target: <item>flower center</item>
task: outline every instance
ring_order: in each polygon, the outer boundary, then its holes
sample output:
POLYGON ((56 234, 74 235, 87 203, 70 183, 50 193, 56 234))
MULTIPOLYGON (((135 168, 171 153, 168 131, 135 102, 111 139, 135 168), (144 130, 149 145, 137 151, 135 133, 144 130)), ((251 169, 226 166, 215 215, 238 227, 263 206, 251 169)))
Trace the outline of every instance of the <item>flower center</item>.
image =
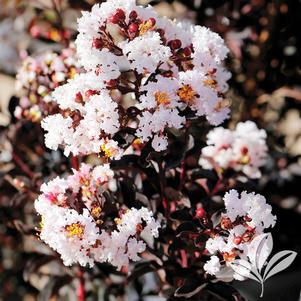
POLYGON ((84 226, 79 223, 73 223, 71 224, 66 226, 65 228, 69 235, 69 237, 73 237, 76 236, 80 239, 82 238, 84 234, 85 226, 84 226))
POLYGON ((250 156, 247 154, 243 155, 242 155, 240 159, 240 163, 244 165, 251 163, 250 162, 250 156))
POLYGON ((227 253, 227 252, 223 254, 223 258, 226 262, 230 262, 234 260, 235 260, 236 256, 236 254, 234 253, 227 253))
POLYGON ((178 93, 177 93, 181 100, 186 103, 191 103, 194 98, 196 94, 196 93, 192 88, 190 85, 183 85, 182 87, 178 89, 178 93))
POLYGON ((164 92, 156 92, 155 94, 155 98, 157 102, 158 105, 162 104, 163 105, 169 105, 171 101, 170 100, 169 95, 168 97, 168 93, 164 92))
POLYGON ((101 149, 103 153, 104 153, 106 157, 111 158, 113 155, 114 157, 114 149, 107 147, 106 144, 102 144, 104 145, 101 145, 101 149))
POLYGON ((139 34, 140 36, 145 34, 147 31, 151 30, 154 26, 154 22, 150 19, 144 22, 139 25, 139 34))

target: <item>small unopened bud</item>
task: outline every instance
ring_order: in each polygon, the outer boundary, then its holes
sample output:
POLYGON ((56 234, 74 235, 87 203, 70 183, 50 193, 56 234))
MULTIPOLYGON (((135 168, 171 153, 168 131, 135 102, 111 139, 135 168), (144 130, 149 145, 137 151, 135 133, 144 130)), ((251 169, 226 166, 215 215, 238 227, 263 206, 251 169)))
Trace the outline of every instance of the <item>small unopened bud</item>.
POLYGON ((136 10, 135 12, 134 10, 130 12, 129 16, 130 20, 136 20, 137 16, 138 16, 136 10))
POLYGON ((75 102, 80 103, 84 102, 83 101, 83 98, 81 92, 77 92, 75 98, 75 102))
POLYGON ((92 43, 92 47, 98 49, 102 48, 103 47, 103 43, 101 39, 100 39, 94 38, 96 39, 93 39, 92 43))
POLYGON ((241 243, 242 239, 242 237, 240 236, 236 236, 233 240, 234 244, 238 245, 239 244, 241 243))
POLYGON ((128 28, 128 31, 131 33, 137 33, 139 29, 139 26, 135 23, 133 23, 131 24, 130 25, 128 28))
POLYGON ((248 148, 246 146, 242 146, 244 147, 241 147, 240 151, 242 155, 247 155, 248 153, 248 148))
POLYGON ((116 11, 116 14, 114 14, 118 16, 120 20, 125 20, 125 17, 126 19, 125 13, 123 9, 118 8, 116 11))
POLYGON ((185 47, 183 50, 183 54, 187 57, 189 57, 190 56, 192 52, 190 47, 185 47))
POLYGON ((113 24, 117 24, 119 21, 119 17, 116 15, 112 15, 112 16, 108 18, 108 21, 113 24))
POLYGON ((157 31, 162 38, 165 34, 165 31, 163 29, 159 28, 158 30, 157 28, 157 31))
POLYGON ((172 49, 174 50, 177 49, 181 48, 182 44, 182 42, 178 39, 174 39, 176 40, 172 40, 168 42, 168 46, 172 49))
POLYGON ((150 22, 151 26, 154 26, 156 24, 156 20, 153 18, 149 18, 148 21, 150 22))
POLYGON ((110 23, 117 24, 121 21, 124 21, 126 16, 125 17, 125 13, 124 10, 120 9, 117 9, 115 14, 109 17, 108 20, 110 23))
POLYGON ((198 218, 203 218, 204 217, 206 213, 204 209, 205 208, 199 208, 196 210, 195 217, 198 218))

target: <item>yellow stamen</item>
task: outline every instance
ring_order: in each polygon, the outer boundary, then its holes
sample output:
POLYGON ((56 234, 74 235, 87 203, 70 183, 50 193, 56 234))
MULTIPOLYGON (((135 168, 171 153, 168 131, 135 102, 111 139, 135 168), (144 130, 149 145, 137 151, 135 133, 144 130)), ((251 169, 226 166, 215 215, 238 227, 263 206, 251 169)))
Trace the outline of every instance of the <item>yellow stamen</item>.
POLYGON ((137 138, 131 143, 134 145, 141 145, 142 143, 141 139, 137 138))
POLYGON ((71 78, 72 80, 77 73, 76 69, 73 67, 71 67, 69 73, 70 80, 71 78))
POLYGON ((169 95, 168 97, 168 93, 164 92, 159 92, 159 91, 155 93, 155 98, 157 102, 158 105, 162 104, 163 105, 169 105, 171 101, 170 100, 169 95))
POLYGON ((82 238, 84 234, 85 226, 84 226, 79 223, 73 223, 71 224, 66 226, 65 228, 69 235, 69 237, 72 237, 77 236, 78 238, 82 238))
POLYGON ((96 218, 99 218, 101 214, 102 210, 101 207, 97 206, 99 207, 94 207, 92 210, 92 216, 96 218))
POLYGON ((190 104, 194 98, 196 94, 196 92, 194 91, 190 85, 183 85, 182 87, 178 89, 178 93, 177 93, 181 100, 186 103, 190 104))
POLYGON ((210 86, 212 88, 216 88, 217 82, 217 81, 211 78, 204 80, 203 82, 205 86, 210 86))
POLYGON ((39 224, 40 228, 41 229, 38 229, 42 231, 44 227, 45 221, 45 219, 42 215, 41 220, 39 224))
POLYGON ((122 222, 121 218, 115 218, 114 220, 117 225, 121 223, 122 222))
POLYGON ((147 21, 146 21, 140 24, 139 27, 139 34, 140 36, 145 34, 148 31, 153 28, 153 25, 151 21, 149 20, 147 21))
POLYGON ((104 153, 106 157, 110 158, 111 157, 114 155, 114 151, 111 149, 109 147, 108 149, 104 143, 102 146, 101 144, 101 149, 103 153, 104 153))
POLYGON ((250 158, 249 155, 243 155, 240 160, 240 163, 244 165, 248 164, 250 162, 250 158))

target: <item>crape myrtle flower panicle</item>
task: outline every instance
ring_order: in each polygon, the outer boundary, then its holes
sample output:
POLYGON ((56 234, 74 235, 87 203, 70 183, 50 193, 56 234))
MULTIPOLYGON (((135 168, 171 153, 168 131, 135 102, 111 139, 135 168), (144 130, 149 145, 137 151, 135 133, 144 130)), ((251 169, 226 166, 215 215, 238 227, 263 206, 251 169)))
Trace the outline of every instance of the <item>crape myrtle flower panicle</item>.
POLYGON ((134 0, 109 0, 100 4, 95 4, 89 12, 84 12, 78 20, 78 29, 79 33, 75 42, 79 63, 85 70, 62 86, 56 88, 52 95, 61 110, 58 114, 70 121, 62 122, 64 129, 58 130, 53 128, 58 116, 50 116, 41 123, 46 132, 46 145, 51 149, 64 148, 66 156, 72 153, 73 155, 98 153, 113 158, 120 158, 124 150, 117 142, 116 136, 119 131, 130 129, 134 142, 138 137, 143 145, 150 140, 155 151, 164 151, 168 146, 168 129, 182 129, 186 123, 188 116, 185 112, 193 112, 196 117, 205 116, 211 125, 218 125, 226 119, 230 111, 224 95, 228 88, 227 81, 231 75, 223 68, 223 62, 227 55, 228 50, 220 36, 204 27, 178 23, 159 16, 150 6, 146 7, 138 6, 134 0))
POLYGON ((266 162, 268 148, 266 142, 267 135, 265 130, 261 129, 258 129, 255 123, 251 121, 244 122, 239 122, 234 130, 231 130, 220 127, 215 128, 208 133, 207 138, 207 146, 202 149, 202 154, 198 163, 204 168, 209 169, 216 168, 222 171, 230 168, 242 172, 250 178, 259 178, 261 174, 260 169, 266 162))
POLYGON ((236 259, 242 259, 253 258, 255 250, 254 246, 257 242, 255 238, 264 233, 266 229, 274 227, 276 222, 276 217, 272 213, 272 207, 266 203, 266 199, 261 195, 253 193, 242 192, 240 196, 236 190, 231 190, 224 195, 225 211, 221 217, 221 222, 212 230, 212 234, 206 243, 206 249, 211 256, 204 266, 205 271, 209 274, 214 275, 218 278, 223 278, 230 275, 238 280, 242 280, 241 276, 235 273, 231 267, 231 262, 236 259))
POLYGON ((67 80, 73 78, 80 70, 80 66, 75 53, 75 49, 72 45, 68 48, 62 49, 59 53, 48 51, 42 53, 35 56, 28 56, 24 59, 20 68, 16 76, 16 89, 21 95, 19 104, 16 108, 14 114, 19 119, 26 119, 35 122, 39 122, 44 117, 57 111, 58 107, 52 98, 51 93, 55 88, 67 82, 67 80))
POLYGON ((107 164, 92 168, 89 164, 81 164, 80 170, 73 170, 73 174, 63 178, 58 177, 41 186, 41 194, 35 202, 35 208, 41 216, 40 237, 43 241, 60 254, 64 264, 68 266, 77 263, 83 266, 93 266, 95 262, 107 262, 120 269, 124 266, 127 267, 131 261, 141 260, 139 254, 145 251, 147 243, 151 245, 154 238, 158 237, 159 222, 154 219, 153 213, 146 208, 137 209, 133 208, 122 211, 115 221, 115 226, 110 223, 106 226, 106 218, 103 212, 103 207, 105 200, 104 193, 108 191, 115 191, 116 187, 113 172, 107 164))

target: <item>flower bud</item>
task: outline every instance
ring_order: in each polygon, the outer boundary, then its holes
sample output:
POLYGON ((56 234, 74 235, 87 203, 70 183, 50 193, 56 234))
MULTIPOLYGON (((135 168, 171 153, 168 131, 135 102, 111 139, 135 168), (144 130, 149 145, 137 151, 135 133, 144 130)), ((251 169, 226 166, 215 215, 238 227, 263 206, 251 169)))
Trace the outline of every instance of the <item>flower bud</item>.
POLYGON ((125 12, 121 9, 117 9, 115 14, 108 18, 108 20, 110 23, 117 24, 121 21, 124 21, 126 16, 125 17, 125 12))
POLYGON ((182 44, 181 40, 177 39, 173 40, 172 40, 168 42, 168 46, 172 49, 174 50, 177 49, 181 48, 182 44))
POLYGON ((241 147, 240 151, 242 155, 247 155, 248 153, 248 148, 246 146, 242 146, 244 147, 241 147))
POLYGON ((195 217, 198 218, 203 218, 204 217, 206 213, 204 209, 205 208, 199 208, 197 209, 196 210, 195 217))
POLYGON ((125 20, 126 17, 125 14, 124 10, 123 10, 119 8, 116 10, 116 14, 114 14, 118 16, 120 20, 125 20))
POLYGON ((149 18, 148 20, 153 27, 156 23, 156 20, 153 18, 149 18))
POLYGON ((131 33, 137 33, 139 29, 139 26, 135 23, 133 23, 131 24, 130 25, 128 28, 128 31, 131 33))
POLYGON ((183 47, 183 51, 182 49, 184 56, 189 57, 190 56, 192 52, 190 47, 185 47, 184 49, 183 47))
POLYGON ((239 245, 241 243, 242 239, 242 237, 240 236, 235 236, 235 238, 233 240, 234 244, 239 245))
POLYGON ((157 31, 161 37, 164 37, 165 33, 166 32, 162 29, 161 28, 157 29, 157 31))
POLYGON ((77 92, 75 98, 75 102, 80 103, 82 103, 83 99, 81 92, 77 92))
POLYGON ((119 17, 116 15, 112 15, 112 16, 108 18, 108 21, 113 24, 118 24, 119 20, 119 17))
POLYGON ((103 47, 103 43, 101 39, 100 39, 94 38, 96 39, 93 39, 92 43, 92 47, 98 49, 102 48, 103 47))
POLYGON ((133 11, 130 12, 129 16, 130 20, 136 20, 138 15, 137 16, 137 12, 133 10, 133 11))

